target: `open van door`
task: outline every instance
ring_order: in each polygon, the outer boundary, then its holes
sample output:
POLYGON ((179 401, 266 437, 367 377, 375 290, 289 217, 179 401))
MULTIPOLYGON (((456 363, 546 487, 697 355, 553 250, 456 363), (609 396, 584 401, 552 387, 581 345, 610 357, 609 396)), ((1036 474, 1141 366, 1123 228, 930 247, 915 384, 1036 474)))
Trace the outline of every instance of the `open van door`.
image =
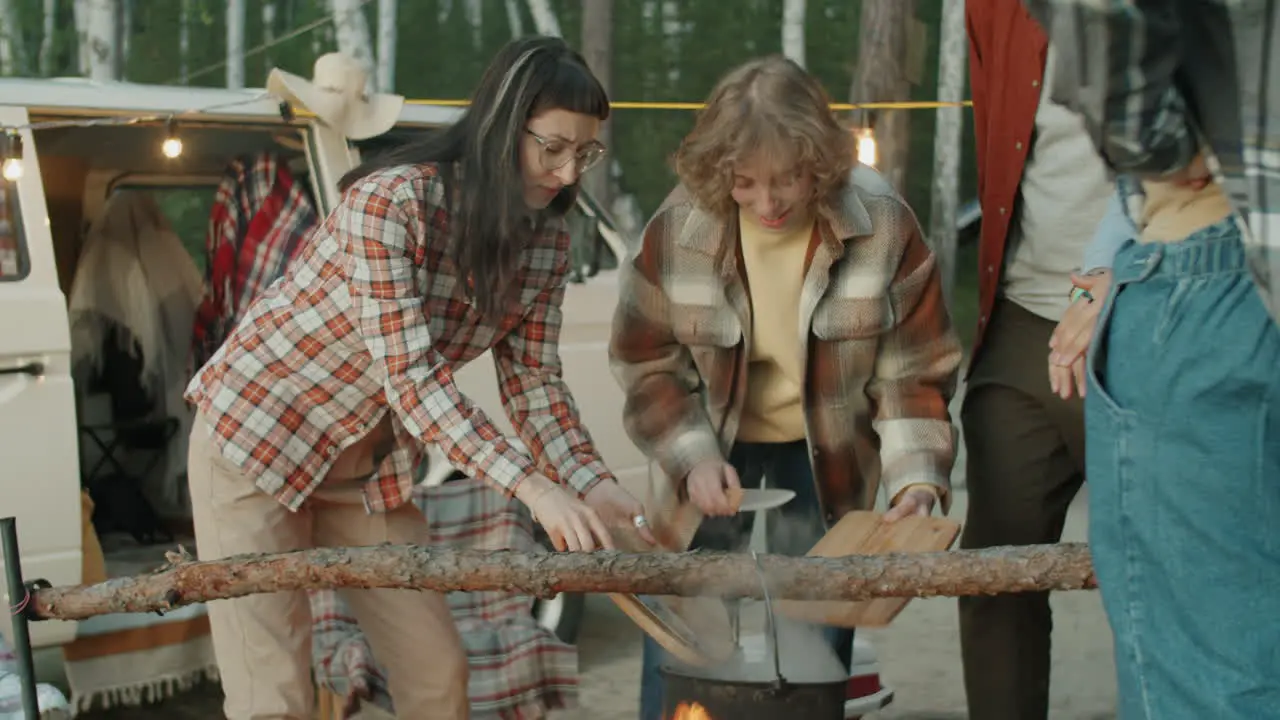
MULTIPOLYGON (((70 364, 70 340, 66 302, 59 285, 37 152, 30 131, 21 131, 23 174, 15 181, 0 179, 0 516, 16 516, 23 574, 27 580, 44 579, 56 586, 80 584, 82 575, 81 511, 76 410, 70 364)), ((74 637, 76 624, 50 621, 31 626, 33 646, 61 645, 74 637)), ((25 108, 0 105, 0 126, 21 126, 29 122, 25 108)), ((22 598, 9 598, 8 605, 17 605, 22 598)), ((10 624, 1 623, 6 633, 10 624)))

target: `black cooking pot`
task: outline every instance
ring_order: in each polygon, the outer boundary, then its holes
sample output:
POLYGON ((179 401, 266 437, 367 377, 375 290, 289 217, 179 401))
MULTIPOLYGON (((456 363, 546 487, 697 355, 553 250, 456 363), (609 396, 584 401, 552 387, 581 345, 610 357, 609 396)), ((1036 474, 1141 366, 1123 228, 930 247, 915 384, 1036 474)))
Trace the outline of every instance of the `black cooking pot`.
MULTIPOLYGON (((681 705, 700 704, 712 720, 770 720, 774 718, 801 717, 807 720, 843 720, 848 680, 847 674, 829 672, 792 679, 783 675, 778 637, 778 622, 774 614, 768 584, 761 573, 766 615, 766 657, 765 661, 747 662, 740 647, 736 658, 725 666, 714 668, 692 667, 677 663, 660 665, 659 671, 664 680, 663 718, 675 720, 681 705)), ((753 551, 757 572, 760 573, 758 556, 753 551)), ((803 673, 807 668, 791 668, 803 673)))
POLYGON ((664 666, 659 669, 664 680, 663 717, 669 720, 675 717, 680 704, 699 703, 713 720, 772 720, 776 718, 796 717, 808 720, 843 720, 847 679, 821 682, 792 682, 788 680, 757 681, 731 680, 704 675, 695 669, 664 666))

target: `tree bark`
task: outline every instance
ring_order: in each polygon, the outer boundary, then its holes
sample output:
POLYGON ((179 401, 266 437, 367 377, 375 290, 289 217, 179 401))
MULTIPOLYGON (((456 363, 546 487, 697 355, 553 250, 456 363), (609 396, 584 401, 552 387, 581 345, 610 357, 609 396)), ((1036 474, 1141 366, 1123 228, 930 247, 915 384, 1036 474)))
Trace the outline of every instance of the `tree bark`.
POLYGON ((120 67, 117 39, 118 0, 76 0, 74 9, 79 45, 79 66, 81 74, 96 82, 117 80, 120 67))
MULTIPOLYGON (((907 75, 906 64, 908 40, 908 20, 913 17, 914 0, 862 0, 859 48, 855 73, 850 94, 850 103, 905 101, 910 99, 910 81, 907 75)), ((878 149, 877 168, 900 193, 904 190, 910 139, 909 110, 872 110, 855 113, 857 121, 874 118, 874 134, 878 149)))
POLYGON ((471 32, 472 46, 473 51, 477 53, 481 53, 483 49, 483 9, 481 0, 466 0, 464 7, 464 13, 466 20, 471 32))
MULTIPOLYGON (((932 188, 929 241, 938 259, 946 303, 950 308, 956 270, 957 214, 962 143, 963 108, 959 106, 938 108, 934 148, 934 171, 932 188)), ((946 102, 960 102, 963 98, 968 50, 965 27, 964 0, 943 0, 940 34, 938 100, 946 102)))
POLYGON ((25 53, 22 42, 21 25, 19 20, 17 4, 14 0, 0 0, 0 75, 14 75, 21 74, 23 60, 25 53))
POLYGON ((527 0, 527 5, 530 11, 537 33, 548 36, 563 37, 557 15, 551 5, 550 0, 527 0))
POLYGON ((783 6, 783 12, 781 36, 782 50, 784 55, 802 67, 806 67, 806 39, 805 28, 806 6, 805 0, 785 0, 783 6))
POLYGON ((519 38, 524 35, 524 28, 520 10, 515 0, 505 0, 505 7, 513 39, 519 38))
MULTIPOLYGON (((613 0, 582 0, 582 51, 588 65, 604 87, 607 93, 612 94, 613 0)), ((583 184, 595 199, 607 210, 612 207, 611 178, 612 162, 606 162, 587 174, 582 180, 583 184)), ((611 121, 606 121, 600 128, 599 140, 608 148, 612 145, 611 121)))
POLYGON ((278 14, 276 0, 262 0, 261 10, 262 34, 264 49, 261 54, 263 66, 269 69, 273 67, 271 47, 275 44, 277 18, 278 14))
POLYGON ((375 66, 372 40, 363 8, 363 3, 359 0, 329 0, 329 7, 334 19, 338 50, 354 59, 363 66, 368 74, 366 82, 366 91, 376 90, 375 66))
POLYGON ((246 5, 244 0, 228 0, 225 7, 226 39, 226 50, 225 83, 227 88, 236 89, 242 89, 245 84, 245 41, 246 5))
POLYGON ((44 77, 53 76, 54 46, 58 9, 56 0, 43 0, 42 33, 38 57, 38 66, 39 74, 44 77))
POLYGON ((480 591, 497 589, 546 598, 560 592, 762 598, 761 576, 768 578, 771 598, 799 600, 861 600, 876 597, 968 596, 1009 592, 1086 589, 1096 587, 1087 544, 1061 544, 944 552, 827 558, 795 558, 772 555, 758 556, 759 566, 750 554, 709 552, 626 554, 614 552, 578 553, 525 553, 510 551, 463 551, 420 546, 324 548, 274 555, 241 555, 217 561, 193 562, 187 554, 170 553, 170 565, 149 575, 114 579, 98 585, 50 588, 35 592, 31 608, 38 618, 72 620, 110 613, 163 611, 194 603, 278 591, 342 587, 480 591))
POLYGON ((190 64, 190 25, 192 21, 191 0, 181 0, 179 14, 180 21, 179 32, 179 50, 180 84, 185 85, 189 84, 190 64))
POLYGON ((377 44, 376 83, 379 91, 386 93, 394 93, 396 64, 398 0, 379 0, 377 19, 377 44))

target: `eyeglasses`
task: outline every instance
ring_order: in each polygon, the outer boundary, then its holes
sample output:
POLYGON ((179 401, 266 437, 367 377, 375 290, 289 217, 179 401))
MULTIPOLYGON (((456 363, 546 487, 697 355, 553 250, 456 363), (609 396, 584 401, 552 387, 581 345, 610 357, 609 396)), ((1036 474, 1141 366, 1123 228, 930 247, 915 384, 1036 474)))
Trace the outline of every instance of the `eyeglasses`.
POLYGON ((525 127, 526 132, 536 140, 540 147, 540 161, 544 170, 549 171, 559 170, 571 161, 575 162, 576 173, 581 174, 598 164, 606 152, 606 147, 601 143, 594 140, 576 149, 570 144, 558 139, 546 138, 525 127))

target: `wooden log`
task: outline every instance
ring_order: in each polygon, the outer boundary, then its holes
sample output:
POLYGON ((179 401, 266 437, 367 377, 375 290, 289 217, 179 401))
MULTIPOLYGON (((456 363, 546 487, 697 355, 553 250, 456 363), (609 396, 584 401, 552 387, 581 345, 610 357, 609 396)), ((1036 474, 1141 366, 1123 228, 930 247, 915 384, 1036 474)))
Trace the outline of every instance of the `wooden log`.
POLYGON ((240 555, 216 561, 193 562, 186 553, 167 553, 171 564, 147 575, 114 579, 96 585, 47 588, 33 594, 31 607, 36 618, 73 620, 109 613, 165 611, 189 604, 276 591, 329 588, 398 588, 449 591, 502 590, 546 598, 559 592, 762 598, 762 573, 774 599, 813 600, 859 600, 877 597, 960 596, 1032 591, 1089 589, 1096 586, 1087 544, 1060 544, 975 550, 830 558, 759 555, 758 562, 749 554, 710 552, 628 554, 615 552, 557 553, 490 552, 401 545, 314 549, 274 555, 240 555))

